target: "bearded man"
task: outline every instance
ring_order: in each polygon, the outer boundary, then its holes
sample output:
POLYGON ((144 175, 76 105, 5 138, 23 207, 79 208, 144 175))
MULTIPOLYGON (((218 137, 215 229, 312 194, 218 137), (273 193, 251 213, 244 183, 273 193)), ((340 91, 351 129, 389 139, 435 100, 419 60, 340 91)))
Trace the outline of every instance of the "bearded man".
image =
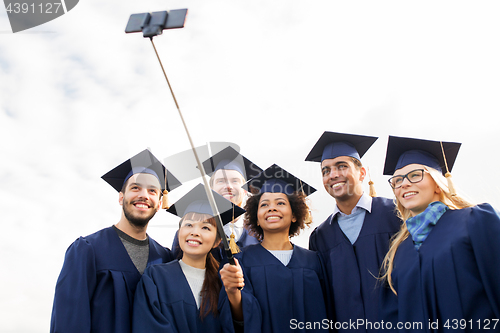
POLYGON ((85 237, 80 237, 68 248, 60 275, 57 282, 53 306, 50 332, 78 332, 129 333, 131 325, 131 313, 136 286, 146 268, 154 264, 168 262, 174 259, 170 250, 161 246, 147 235, 147 227, 150 220, 161 207, 161 200, 164 189, 172 190, 181 184, 154 156, 149 150, 144 150, 101 177, 119 192, 119 204, 123 206, 120 220, 116 224, 85 237))

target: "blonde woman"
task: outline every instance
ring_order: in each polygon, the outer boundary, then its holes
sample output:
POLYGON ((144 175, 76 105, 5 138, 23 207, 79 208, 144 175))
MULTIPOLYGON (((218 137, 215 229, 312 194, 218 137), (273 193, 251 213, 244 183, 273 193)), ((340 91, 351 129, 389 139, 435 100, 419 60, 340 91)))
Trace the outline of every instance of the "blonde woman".
POLYGON ((382 268, 382 279, 387 288, 382 288, 381 307, 381 318, 389 328, 400 331, 437 332, 451 331, 456 332, 476 332, 485 329, 500 331, 500 282, 500 220, 495 210, 488 204, 473 205, 456 194, 450 181, 450 172, 461 144, 396 137, 390 136, 388 146, 384 174, 393 176, 388 180, 394 192, 398 215, 406 222, 394 237, 382 268))

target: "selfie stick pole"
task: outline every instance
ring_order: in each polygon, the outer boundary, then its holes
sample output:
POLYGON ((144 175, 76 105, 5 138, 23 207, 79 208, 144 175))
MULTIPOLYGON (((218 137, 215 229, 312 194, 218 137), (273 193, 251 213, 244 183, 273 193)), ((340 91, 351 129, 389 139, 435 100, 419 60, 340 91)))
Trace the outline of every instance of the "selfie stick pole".
POLYGON ((224 231, 223 226, 217 206, 214 199, 212 191, 206 179, 206 175, 195 148, 185 121, 174 93, 159 56, 153 41, 153 37, 150 37, 151 42, 170 90, 172 96, 190 143, 190 145, 196 160, 199 171, 200 169, 201 177, 203 180, 206 193, 213 212, 216 219, 218 232, 223 244, 224 248, 228 261, 231 265, 235 265, 234 257, 230 249, 228 241, 224 231))

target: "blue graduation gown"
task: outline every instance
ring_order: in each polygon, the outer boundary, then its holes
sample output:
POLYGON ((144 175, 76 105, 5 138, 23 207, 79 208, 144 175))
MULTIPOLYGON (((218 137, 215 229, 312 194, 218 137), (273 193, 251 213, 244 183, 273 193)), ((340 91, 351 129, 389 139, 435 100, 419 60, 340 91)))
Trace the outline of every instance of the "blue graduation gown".
POLYGON ((201 333, 222 332, 219 316, 215 317, 210 312, 201 322, 199 310, 187 280, 177 259, 169 263, 152 266, 145 271, 142 278, 137 287, 133 309, 132 330, 133 333, 143 333, 160 332, 171 333, 175 332, 182 333, 201 333))
MULTIPOLYGON (((57 282, 52 313, 50 332, 76 333, 80 332, 109 333, 125 333, 130 332, 133 297, 141 275, 133 263, 117 233, 113 228, 109 227, 88 236, 78 238, 67 250, 63 267, 57 282)), ((149 237, 149 251, 148 266, 172 260, 171 252, 149 237)))
MULTIPOLYGON (((244 321, 244 332, 251 332, 306 332, 323 331, 319 325, 324 324, 323 320, 327 320, 323 294, 323 273, 319 257, 315 252, 307 250, 295 245, 290 262, 285 266, 272 254, 259 244, 247 246, 241 253, 236 255, 244 272, 245 286, 242 291, 242 297, 244 321), (308 322, 317 324, 316 329, 301 329, 301 323, 305 324, 308 322)), ((224 288, 221 289, 220 306, 229 309, 230 305, 224 288)), ((224 316, 231 311, 224 312, 224 316)))
POLYGON ((373 323, 379 320, 378 308, 379 304, 379 294, 377 290, 379 271, 390 244, 390 238, 401 228, 401 221, 395 214, 395 207, 392 199, 377 197, 372 200, 371 214, 367 212, 359 235, 355 243, 351 244, 338 225, 337 218, 331 216, 312 232, 309 242, 309 248, 319 253, 324 264, 327 276, 327 305, 329 319, 337 321, 340 328, 338 332, 377 332, 361 325, 354 328, 348 323, 355 322, 359 319, 368 321, 373 323))
POLYGON ((500 220, 494 209, 488 204, 482 204, 474 207, 457 210, 449 210, 439 219, 417 252, 410 236, 399 247, 395 256, 392 277, 397 296, 389 288, 381 288, 381 319, 392 322, 395 329, 397 322, 422 323, 422 327, 415 326, 403 330, 407 332, 457 332, 500 331, 500 322, 492 320, 500 318, 500 220), (445 327, 448 320, 449 328, 445 327))

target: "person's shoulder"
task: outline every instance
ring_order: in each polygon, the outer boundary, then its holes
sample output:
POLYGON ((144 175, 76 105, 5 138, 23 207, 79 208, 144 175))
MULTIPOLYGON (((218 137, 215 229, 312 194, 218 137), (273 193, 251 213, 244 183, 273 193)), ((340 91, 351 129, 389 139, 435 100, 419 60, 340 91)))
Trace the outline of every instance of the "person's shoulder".
POLYGON ((447 213, 451 216, 458 218, 458 216, 466 216, 471 222, 476 221, 492 220, 496 221, 500 221, 499 212, 495 208, 488 203, 483 203, 472 206, 460 209, 449 209, 447 213))
POLYGON ((494 208, 488 203, 480 203, 482 204, 473 205, 471 206, 458 209, 454 209, 450 208, 447 210, 446 215, 453 215, 458 216, 456 215, 477 214, 491 214, 498 215, 498 213, 495 208, 494 208))
POLYGON ((375 197, 373 198, 372 199, 372 206, 379 206, 386 207, 395 208, 395 204, 393 199, 382 197, 375 197))
POLYGON ((260 242, 257 237, 253 234, 252 234, 245 228, 243 228, 243 230, 242 234, 240 238, 236 243, 241 247, 245 247, 250 245, 259 244, 260 242))
POLYGON ((79 239, 88 240, 86 241, 93 242, 99 240, 103 238, 107 238, 114 233, 116 234, 116 232, 113 228, 112 225, 111 227, 107 227, 97 231, 89 235, 80 237, 79 239))
POLYGON ((154 246, 155 249, 160 253, 168 253, 172 258, 173 260, 173 251, 167 247, 165 247, 160 244, 148 235, 150 246, 154 246))
POLYGON ((256 244, 252 244, 244 247, 243 250, 240 251, 243 253, 251 251, 254 251, 260 247, 261 247, 261 246, 260 242, 256 244))
POLYGON ((240 251, 241 255, 248 254, 246 253, 251 253, 257 251, 259 251, 261 247, 261 244, 259 243, 257 244, 252 244, 245 247, 240 251))
POLYGON ((397 216, 397 209, 394 200, 392 199, 387 198, 383 197, 374 197, 372 200, 372 207, 371 214, 380 214, 389 215, 395 219, 400 220, 397 216))
POLYGON ((474 211, 481 212, 489 214, 494 214, 498 216, 498 212, 499 213, 491 204, 487 203, 480 203, 482 204, 475 205, 471 207, 468 208, 472 211, 474 211))
POLYGON ((76 239, 70 246, 70 248, 72 247, 76 247, 84 245, 93 245, 98 244, 102 242, 103 238, 109 238, 111 232, 115 231, 111 228, 113 227, 108 227, 95 232, 86 236, 81 236, 76 239))
POLYGON ((313 230, 313 233, 315 233, 315 232, 329 227, 331 223, 333 216, 333 214, 331 214, 313 230))
POLYGON ((109 228, 105 228, 86 236, 80 236, 74 241, 70 244, 66 251, 66 258, 72 258, 71 260, 75 261, 76 260, 80 261, 86 258, 89 260, 94 260, 97 256, 106 254, 106 251, 102 251, 103 244, 108 244, 110 232, 114 232, 111 227, 109 228))
POLYGON ((313 251, 300 246, 294 244, 294 246, 293 250, 299 253, 303 253, 305 255, 311 255, 315 256, 316 255, 316 251, 313 251))
POLYGON ((488 203, 483 203, 477 205, 460 209, 449 209, 443 216, 448 222, 453 224, 454 228, 456 229, 461 225, 466 226, 469 237, 474 238, 478 242, 482 243, 482 246, 488 246, 484 245, 489 241, 494 240, 494 243, 498 243, 500 239, 500 219, 498 211, 488 203))
POLYGON ((171 272, 180 270, 180 266, 179 261, 176 259, 166 263, 162 263, 154 264, 150 266, 145 270, 145 274, 151 275, 150 276, 159 274, 160 275, 165 274, 171 272))
POLYGON ((311 251, 313 250, 306 249, 297 245, 294 245, 294 249, 293 256, 295 256, 297 260, 303 264, 305 269, 306 268, 312 269, 316 271, 320 271, 321 269, 321 261, 319 255, 316 251, 311 251))
POLYGON ((308 258, 308 260, 313 261, 319 260, 318 257, 318 253, 315 251, 307 249, 297 245, 294 245, 294 254, 297 254, 305 258, 308 258))
POLYGON ((235 258, 237 258, 240 262, 246 266, 251 265, 258 265, 261 263, 261 259, 264 254, 265 257, 267 249, 266 251, 260 243, 259 244, 255 244, 249 245, 243 248, 240 253, 235 254, 235 258))

